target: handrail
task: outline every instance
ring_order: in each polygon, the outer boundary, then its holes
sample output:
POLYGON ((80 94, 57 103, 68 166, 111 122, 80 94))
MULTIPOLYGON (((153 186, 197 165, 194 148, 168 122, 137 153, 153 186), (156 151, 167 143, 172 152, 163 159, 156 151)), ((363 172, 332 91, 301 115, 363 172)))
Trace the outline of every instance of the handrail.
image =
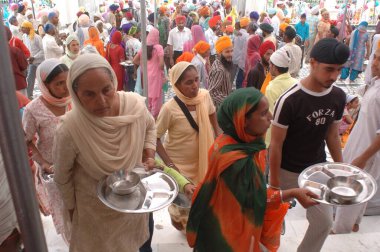
POLYGON ((24 139, 24 133, 21 126, 21 120, 19 115, 17 99, 15 93, 15 83, 13 75, 9 53, 9 46, 6 39, 6 35, 3 23, 0 21, 0 38, 0 55, 0 146, 4 161, 6 173, 11 193, 17 216, 25 251, 30 252, 48 252, 39 210, 30 167, 28 162, 26 145, 24 139))

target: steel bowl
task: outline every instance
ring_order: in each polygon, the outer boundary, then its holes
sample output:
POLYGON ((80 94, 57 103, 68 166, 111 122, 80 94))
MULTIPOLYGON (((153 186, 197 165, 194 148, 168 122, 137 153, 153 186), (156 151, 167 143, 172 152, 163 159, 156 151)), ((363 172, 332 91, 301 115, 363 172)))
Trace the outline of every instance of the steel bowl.
POLYGON ((348 176, 337 176, 330 178, 327 182, 327 186, 329 190, 329 194, 330 200, 334 201, 341 204, 350 204, 356 201, 356 200, 360 194, 363 190, 363 185, 352 177, 348 176))
POLYGON ((140 182, 140 177, 137 173, 133 172, 129 172, 125 173, 124 171, 117 171, 107 177, 106 182, 107 186, 111 188, 113 193, 120 195, 125 195, 130 194, 134 192, 138 186, 140 182))

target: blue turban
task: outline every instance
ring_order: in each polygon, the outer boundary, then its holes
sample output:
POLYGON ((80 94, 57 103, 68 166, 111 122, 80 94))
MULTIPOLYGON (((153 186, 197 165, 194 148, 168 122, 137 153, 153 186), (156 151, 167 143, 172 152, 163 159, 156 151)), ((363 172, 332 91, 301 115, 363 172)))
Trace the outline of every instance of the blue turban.
POLYGON ((54 11, 53 11, 49 13, 48 16, 48 20, 50 20, 57 16, 58 16, 56 12, 54 11))
POLYGON ((366 21, 362 21, 359 25, 359 26, 368 27, 368 22, 366 21))
POLYGON ((250 18, 253 19, 258 20, 259 18, 259 13, 255 11, 252 11, 250 14, 250 18))
POLYGON ((111 4, 109 7, 110 10, 112 11, 116 11, 119 7, 119 6, 115 4, 111 4))
POLYGON ((277 9, 271 8, 268 9, 268 14, 271 15, 275 15, 277 11, 275 10, 277 9))
POLYGON ((48 32, 55 29, 55 27, 51 24, 47 23, 44 27, 44 28, 45 33, 49 33, 48 32))
POLYGON ((26 7, 22 4, 19 4, 18 9, 18 13, 21 13, 25 8, 26 7))
POLYGON ((129 32, 129 31, 133 25, 132 23, 126 23, 128 24, 123 24, 121 28, 122 28, 122 31, 126 34, 130 33, 129 32))

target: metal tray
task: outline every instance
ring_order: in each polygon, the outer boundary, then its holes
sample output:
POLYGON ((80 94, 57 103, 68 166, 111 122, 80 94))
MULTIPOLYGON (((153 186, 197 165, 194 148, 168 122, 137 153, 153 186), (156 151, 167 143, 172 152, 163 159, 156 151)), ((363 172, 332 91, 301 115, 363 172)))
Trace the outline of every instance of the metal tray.
POLYGON ((134 66, 133 62, 131 61, 126 61, 118 63, 124 67, 133 66, 134 66))
POLYGON ((162 172, 157 172, 151 175, 141 179, 141 182, 133 193, 126 195, 118 195, 112 192, 112 189, 106 185, 106 178, 100 180, 97 188, 98 198, 108 207, 119 212, 128 213, 147 213, 159 210, 171 204, 178 194, 178 186, 174 179, 162 172))
POLYGON ((377 186, 376 182, 371 175, 364 171, 356 167, 349 164, 341 163, 331 163, 327 162, 313 165, 307 168, 299 175, 298 182, 300 188, 306 188, 318 195, 320 198, 315 200, 320 203, 328 205, 337 206, 349 206, 361 204, 368 201, 373 197, 377 190, 377 186), (329 190, 326 184, 330 178, 324 171, 325 168, 336 176, 345 176, 358 175, 357 181, 363 185, 363 191, 359 195, 356 201, 355 201, 350 204, 344 204, 346 205, 339 204, 334 201, 330 200, 329 195, 329 190))

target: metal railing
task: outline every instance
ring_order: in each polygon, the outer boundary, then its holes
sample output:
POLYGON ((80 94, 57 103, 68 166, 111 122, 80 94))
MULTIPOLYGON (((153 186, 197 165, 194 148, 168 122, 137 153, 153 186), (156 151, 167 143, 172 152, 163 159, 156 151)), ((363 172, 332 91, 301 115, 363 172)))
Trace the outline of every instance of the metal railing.
POLYGON ((5 165, 5 169, 15 208, 23 242, 26 252, 48 252, 42 224, 30 168, 27 155, 27 150, 18 109, 18 104, 15 93, 15 85, 9 53, 9 46, 7 42, 3 23, 0 21, 0 55, 0 145, 5 165))

